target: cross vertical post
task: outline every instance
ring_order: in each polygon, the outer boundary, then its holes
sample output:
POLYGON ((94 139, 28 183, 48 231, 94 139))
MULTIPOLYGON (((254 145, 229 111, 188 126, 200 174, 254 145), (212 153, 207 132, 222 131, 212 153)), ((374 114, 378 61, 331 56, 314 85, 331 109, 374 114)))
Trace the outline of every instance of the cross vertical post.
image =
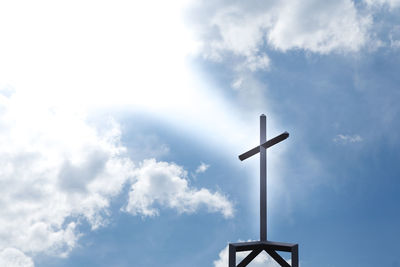
MULTIPOLYGON (((267 241, 267 189, 266 168, 266 148, 260 145, 260 241, 267 241)), ((263 113, 260 117, 260 144, 266 143, 266 117, 263 113)))

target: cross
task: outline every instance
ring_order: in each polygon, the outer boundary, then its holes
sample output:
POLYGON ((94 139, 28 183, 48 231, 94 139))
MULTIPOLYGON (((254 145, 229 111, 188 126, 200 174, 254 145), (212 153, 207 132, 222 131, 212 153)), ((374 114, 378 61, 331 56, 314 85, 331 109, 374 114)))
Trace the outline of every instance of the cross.
POLYGON ((289 133, 285 132, 267 141, 266 138, 266 117, 263 113, 260 117, 260 145, 259 145, 240 155, 239 158, 242 161, 260 152, 260 241, 236 243, 229 244, 229 267, 242 267, 246 266, 260 253, 264 250, 281 266, 288 267, 298 267, 298 244, 294 244, 278 242, 267 241, 267 174, 266 149, 284 140, 289 137, 289 133), (276 251, 282 251, 291 252, 292 261, 290 266, 276 251), (236 264, 236 253, 241 251, 251 251, 237 266, 236 264))
POLYGON ((267 241, 267 186, 266 153, 266 149, 288 138, 289 134, 285 132, 267 141, 266 140, 266 117, 263 113, 260 117, 260 144, 254 148, 238 156, 241 161, 242 161, 260 152, 260 241, 267 241))

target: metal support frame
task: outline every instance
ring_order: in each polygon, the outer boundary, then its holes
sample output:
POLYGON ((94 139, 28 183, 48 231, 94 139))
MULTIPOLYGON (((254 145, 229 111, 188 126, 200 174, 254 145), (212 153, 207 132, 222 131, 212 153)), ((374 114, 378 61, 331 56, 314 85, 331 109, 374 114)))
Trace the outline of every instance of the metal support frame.
POLYGON ((260 253, 264 250, 279 264, 284 267, 298 267, 299 261, 298 244, 294 244, 278 242, 264 241, 257 241, 253 242, 229 243, 229 267, 242 267, 246 266, 260 253), (237 266, 236 264, 236 252, 241 252, 243 251, 251 251, 237 266), (276 251, 282 251, 291 253, 291 264, 285 261, 276 251))
POLYGON ((285 132, 278 136, 266 141, 266 116, 262 114, 260 117, 260 145, 240 155, 239 158, 242 161, 260 152, 260 241, 236 243, 229 243, 229 267, 242 267, 246 266, 260 253, 264 250, 279 264, 284 267, 298 267, 299 258, 298 251, 298 244, 293 244, 267 241, 267 163, 266 159, 267 153, 267 148, 268 148, 288 138, 289 134, 285 132), (236 253, 241 251, 251 251, 237 266, 236 264, 236 253), (291 265, 282 258, 276 251, 280 251, 291 252, 291 265))

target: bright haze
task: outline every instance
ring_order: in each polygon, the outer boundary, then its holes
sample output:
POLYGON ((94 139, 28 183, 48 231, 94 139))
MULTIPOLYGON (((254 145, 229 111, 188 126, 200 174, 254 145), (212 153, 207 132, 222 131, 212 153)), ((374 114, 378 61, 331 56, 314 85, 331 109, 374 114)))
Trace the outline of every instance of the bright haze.
MULTIPOLYGON (((336 266, 400 266, 397 240, 400 236, 400 180, 400 128, 400 0, 281 1, 199 1, 189 0, 167 1, 156 0, 144 1, 0 1, 0 266, 14 267, 71 266, 209 266, 218 267, 227 266, 227 243, 259 239, 259 211, 258 156, 240 162, 237 156, 257 145, 259 116, 266 113, 268 139, 288 130, 290 138, 268 150, 268 239, 299 244, 301 267, 336 266)), ((265 253, 248 266, 277 266, 265 253)))

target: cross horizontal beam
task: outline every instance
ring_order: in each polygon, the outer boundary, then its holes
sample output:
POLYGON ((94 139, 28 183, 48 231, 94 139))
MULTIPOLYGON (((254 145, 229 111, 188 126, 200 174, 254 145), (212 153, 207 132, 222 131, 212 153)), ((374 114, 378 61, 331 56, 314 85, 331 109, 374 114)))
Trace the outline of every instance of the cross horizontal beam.
POLYGON ((238 252, 247 251, 259 248, 263 249, 265 245, 266 246, 274 250, 282 251, 287 252, 291 252, 296 245, 297 247, 297 244, 279 242, 271 241, 248 241, 250 242, 231 243, 230 245, 234 246, 236 251, 238 252))
POLYGON ((284 140, 289 137, 289 133, 285 132, 281 134, 256 147, 240 155, 239 154, 239 159, 242 161, 260 152, 260 146, 262 146, 267 149, 268 148, 284 140))

